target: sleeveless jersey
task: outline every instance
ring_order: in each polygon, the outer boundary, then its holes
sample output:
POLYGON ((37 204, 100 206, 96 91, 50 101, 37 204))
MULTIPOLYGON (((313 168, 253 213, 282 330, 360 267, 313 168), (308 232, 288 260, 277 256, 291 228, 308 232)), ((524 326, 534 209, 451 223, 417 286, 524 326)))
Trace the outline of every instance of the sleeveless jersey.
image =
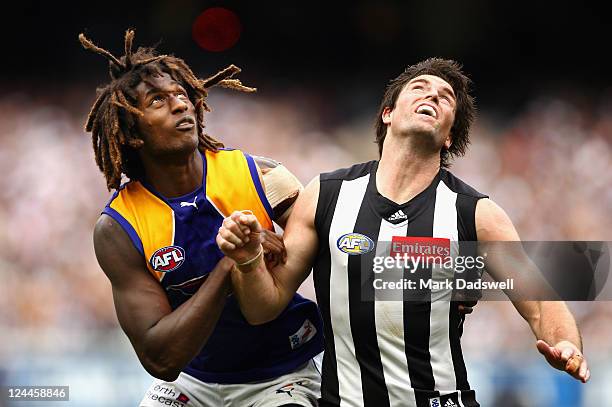
MULTIPOLYGON (((202 186, 192 193, 176 198, 166 199, 145 182, 132 181, 122 186, 109 201, 103 212, 117 221, 123 228, 140 254, 149 271, 165 290, 172 308, 176 309, 196 292, 223 255, 215 241, 218 230, 224 218, 236 210, 251 210, 265 229, 272 230, 272 210, 263 190, 253 158, 240 150, 227 150, 202 154, 204 169, 202 186)), ((214 383, 244 383, 277 377, 293 371, 322 351, 322 323, 315 303, 296 294, 281 315, 272 322, 252 327, 242 315, 235 297, 230 295, 213 332, 201 351, 182 371, 202 381, 214 383)))
MULTIPOLYGON (((456 303, 450 301, 452 291, 432 289, 421 291, 423 297, 407 299, 405 290, 399 290, 399 301, 374 300, 374 257, 384 255, 380 249, 396 238, 422 243, 443 242, 456 256, 460 241, 476 241, 475 210, 477 201, 485 197, 442 168, 427 188, 405 204, 399 205, 379 194, 376 187, 377 160, 320 175, 320 190, 315 219, 315 224, 320 244, 314 266, 314 279, 318 303, 323 317, 326 340, 323 367, 321 406, 404 406, 408 407, 455 406, 479 406, 468 382, 460 344, 463 320, 456 303), (349 250, 350 240, 362 242, 357 252, 349 250)), ((424 270, 433 279, 439 271, 435 266, 424 270)), ((400 276, 409 277, 407 269, 398 268, 400 276)))

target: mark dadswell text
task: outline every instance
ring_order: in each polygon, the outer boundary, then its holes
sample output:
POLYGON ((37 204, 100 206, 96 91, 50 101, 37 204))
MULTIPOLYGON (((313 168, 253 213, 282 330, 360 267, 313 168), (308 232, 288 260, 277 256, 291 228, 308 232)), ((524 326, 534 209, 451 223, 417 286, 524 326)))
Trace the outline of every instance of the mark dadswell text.
POLYGON ((507 279, 504 281, 485 281, 477 280, 475 281, 457 278, 453 280, 444 280, 422 279, 417 281, 406 279, 402 279, 398 281, 386 281, 382 279, 373 279, 373 287, 378 290, 394 289, 403 290, 422 290, 426 289, 431 290, 451 290, 455 289, 460 290, 514 290, 514 279, 507 279))

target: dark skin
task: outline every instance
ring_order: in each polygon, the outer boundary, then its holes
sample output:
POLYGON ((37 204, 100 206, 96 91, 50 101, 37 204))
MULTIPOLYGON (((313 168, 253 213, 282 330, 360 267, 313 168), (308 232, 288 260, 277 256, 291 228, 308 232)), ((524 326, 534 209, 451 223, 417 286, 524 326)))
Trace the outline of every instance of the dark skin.
POLYGON ((148 180, 159 193, 169 198, 183 195, 196 189, 202 183, 202 158, 197 149, 198 143, 197 127, 195 123, 195 108, 183 87, 166 74, 160 77, 149 77, 146 82, 141 82, 136 88, 138 95, 138 107, 144 114, 137 122, 138 131, 144 142, 143 147, 138 151, 148 180))
MULTIPOLYGON (((94 247, 99 264, 111 282, 115 307, 120 325, 129 338, 143 367, 153 376, 166 381, 174 381, 182 370, 201 350, 212 333, 231 291, 230 271, 235 263, 226 257, 219 262, 195 294, 173 312, 163 288, 147 269, 142 256, 133 245, 123 228, 113 218, 101 214, 94 229, 94 247)), ((202 181, 202 159, 197 149, 198 143, 197 127, 195 123, 195 109, 184 88, 167 75, 149 78, 137 86, 138 98, 138 107, 145 115, 138 118, 137 129, 145 144, 139 151, 147 179, 159 193, 169 198, 184 195, 198 188, 202 181)), ((278 235, 267 233, 265 249, 270 253, 279 255, 270 257, 273 262, 284 256, 284 246, 278 235)))
POLYGON ((220 261, 193 297, 172 312, 165 292, 162 287, 147 270, 142 257, 133 246, 127 235, 116 221, 106 215, 102 215, 95 226, 94 235, 94 243, 97 259, 112 284, 113 297, 118 319, 122 328, 129 338, 143 367, 153 376, 166 381, 174 381, 187 363, 202 349, 212 332, 225 304, 225 300, 230 291, 229 273, 234 263, 226 258, 220 261))

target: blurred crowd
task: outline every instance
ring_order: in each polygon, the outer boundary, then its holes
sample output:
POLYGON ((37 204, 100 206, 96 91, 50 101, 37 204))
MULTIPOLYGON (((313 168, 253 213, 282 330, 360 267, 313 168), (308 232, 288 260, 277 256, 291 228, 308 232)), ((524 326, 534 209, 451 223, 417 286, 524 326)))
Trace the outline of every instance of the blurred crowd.
MULTIPOLYGON (((99 268, 92 247, 92 227, 110 195, 95 164, 89 135, 82 128, 93 96, 93 88, 76 90, 69 101, 35 97, 22 92, 0 96, 0 312, 0 369, 16 358, 34 352, 50 353, 81 352, 112 346, 108 338, 117 338, 118 329, 109 283, 99 268)), ((508 212, 523 240, 612 240, 612 100, 602 100, 587 107, 570 98, 543 95, 512 115, 482 110, 472 131, 472 144, 466 156, 456 160, 451 171, 479 190, 488 194, 508 212)), ((377 157, 373 126, 379 94, 364 102, 363 114, 343 117, 331 124, 320 120, 321 110, 342 112, 342 107, 310 103, 307 89, 276 97, 238 94, 228 91, 214 91, 208 102, 214 110, 206 115, 207 131, 230 146, 281 161, 305 183, 319 173, 377 157)), ((500 353, 536 354, 533 336, 508 302, 479 304, 467 323, 463 340, 466 358, 486 361, 500 353)), ((570 303, 582 330, 587 355, 595 349, 599 360, 612 361, 612 303, 570 303)), ((312 288, 306 285, 302 292, 312 296, 312 288)))

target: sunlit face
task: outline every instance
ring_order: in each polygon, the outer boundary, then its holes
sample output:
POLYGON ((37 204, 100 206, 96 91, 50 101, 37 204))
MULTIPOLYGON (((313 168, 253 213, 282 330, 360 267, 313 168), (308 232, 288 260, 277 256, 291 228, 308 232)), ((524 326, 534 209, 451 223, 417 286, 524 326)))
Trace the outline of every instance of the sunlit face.
POLYGON ((144 142, 143 150, 153 155, 181 152, 195 151, 198 144, 198 135, 195 108, 184 88, 167 74, 148 78, 136 87, 138 98, 138 107, 145 115, 137 118, 137 128, 140 136, 144 142))
POLYGON ((456 98, 452 87, 444 80, 439 77, 431 75, 420 75, 409 81, 404 87, 400 93, 393 109, 387 108, 383 110, 382 119, 383 123, 387 124, 392 135, 399 136, 414 134, 429 136, 433 147, 440 149, 444 146, 450 147, 452 141, 450 132, 454 121, 456 109, 456 98))

